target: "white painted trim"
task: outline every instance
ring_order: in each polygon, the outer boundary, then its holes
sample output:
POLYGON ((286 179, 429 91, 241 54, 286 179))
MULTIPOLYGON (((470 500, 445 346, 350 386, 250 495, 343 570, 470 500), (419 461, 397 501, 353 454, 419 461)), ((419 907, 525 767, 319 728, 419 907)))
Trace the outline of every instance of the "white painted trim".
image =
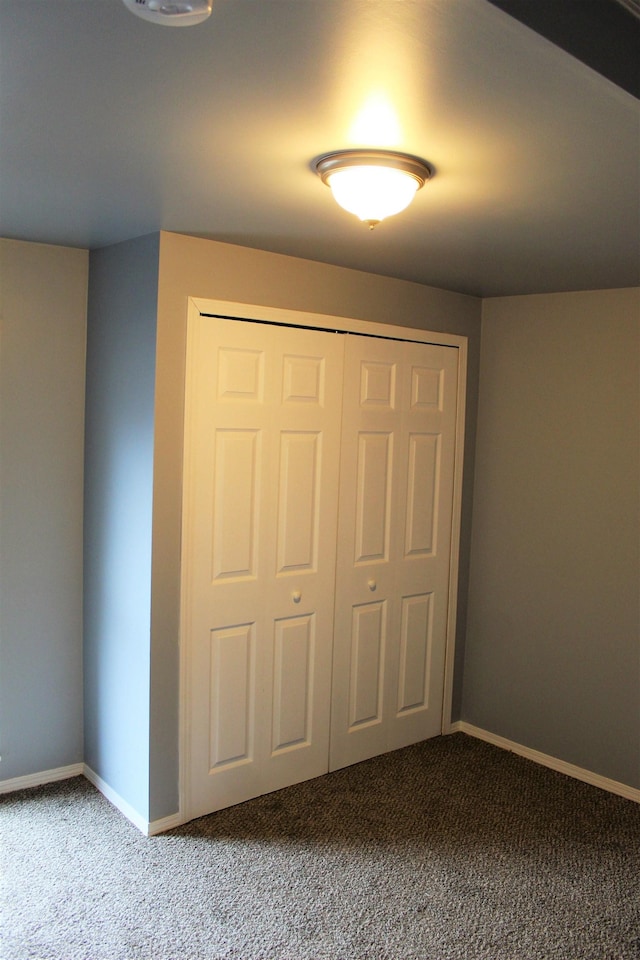
POLYGON ((461 732, 494 745, 561 773, 627 799, 640 803, 640 789, 618 782, 554 757, 517 743, 463 721, 457 721, 450 726, 449 732, 454 733, 461 732))
POLYGON ((360 333, 369 335, 455 347, 460 347, 468 342, 465 336, 442 332, 428 331, 418 327, 388 324, 339 316, 320 314, 243 303, 188 297, 188 315, 197 314, 212 315, 224 318, 243 320, 253 320, 302 327, 315 327, 330 331, 360 333))
POLYGON ((84 765, 79 763, 27 775, 4 780, 0 780, 0 794, 3 794, 67 779, 84 774, 84 765))
POLYGON ((85 764, 83 770, 84 775, 109 802, 114 806, 135 826, 146 836, 148 832, 149 825, 147 820, 143 817, 125 800, 89 767, 85 764))
POLYGON ((79 776, 83 776, 111 803, 122 813, 146 836, 155 835, 181 825, 184 821, 182 815, 178 813, 155 821, 149 822, 139 815, 137 811, 93 771, 85 764, 80 763, 1 781, 0 782, 0 794, 5 794, 79 776))
MULTIPOLYGON (((193 320, 202 314, 241 319, 364 334, 455 347, 459 350, 452 526, 444 679, 444 691, 441 726, 443 734, 450 731, 454 674, 460 532, 462 503, 463 458, 464 450, 468 340, 465 336, 405 326, 384 324, 378 322, 262 306, 237 302, 188 297, 187 342, 185 369, 185 395, 183 465, 191 454, 188 445, 190 408, 188 375, 192 344, 193 320)), ((189 732, 187 646, 185 638, 188 634, 186 595, 188 590, 189 573, 185 549, 185 531, 182 527, 179 659, 179 812, 175 826, 186 821, 190 807, 189 786, 189 732)), ((183 525, 186 514, 184 501, 182 507, 183 525)))
POLYGON ((456 426, 452 503, 449 580, 447 606, 447 619, 441 730, 447 733, 451 725, 455 659, 455 649, 458 597, 459 562, 462 504, 463 470, 465 433, 467 362, 468 342, 466 338, 460 338, 462 342, 458 346, 458 368, 456 426))
POLYGON ((147 837, 161 833, 180 825, 184 822, 182 815, 177 813, 158 820, 149 822, 143 817, 125 800, 89 767, 85 764, 81 771, 84 775, 109 802, 114 806, 135 826, 147 837))
POLYGON ((148 824, 146 834, 148 836, 154 836, 160 834, 176 827, 180 826, 185 822, 180 812, 170 816, 153 821, 148 824))
POLYGON ((190 634, 189 612, 191 605, 189 598, 191 578, 191 569, 187 547, 187 518, 191 516, 191 507, 188 501, 189 489, 184 482, 186 467, 192 456, 190 423, 192 415, 192 379, 189 375, 194 348, 194 323, 209 302, 188 298, 188 309, 185 364, 184 421, 182 463, 183 480, 181 534, 179 658, 179 810, 186 819, 191 806, 190 772, 191 768, 190 749, 191 733, 189 705, 190 693, 189 689, 188 646, 186 639, 190 634))

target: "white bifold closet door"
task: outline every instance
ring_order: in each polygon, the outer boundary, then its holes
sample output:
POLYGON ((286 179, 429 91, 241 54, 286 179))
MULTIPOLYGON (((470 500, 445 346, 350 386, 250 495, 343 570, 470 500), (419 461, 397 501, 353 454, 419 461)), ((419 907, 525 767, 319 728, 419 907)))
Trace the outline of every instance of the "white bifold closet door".
POLYGON ((188 646, 188 715, 189 731, 187 806, 191 818, 326 772, 328 758, 339 459, 343 338, 331 334, 273 325, 200 317, 192 331, 186 428, 184 624, 188 646))
POLYGON ((455 348, 201 316, 192 327, 188 376, 185 457, 183 621, 187 676, 186 813, 189 819, 436 734, 441 730, 451 532, 457 361, 455 348))
POLYGON ((345 345, 345 359, 337 563, 330 769, 336 769, 441 733, 450 564, 457 384, 457 349, 429 344, 348 336, 345 345))

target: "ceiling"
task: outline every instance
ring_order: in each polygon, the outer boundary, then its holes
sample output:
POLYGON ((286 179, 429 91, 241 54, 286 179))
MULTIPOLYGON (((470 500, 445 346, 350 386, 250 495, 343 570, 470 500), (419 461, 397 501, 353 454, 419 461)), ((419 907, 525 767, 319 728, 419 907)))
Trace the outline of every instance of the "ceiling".
MULTIPOLYGON (((488 0, 215 0, 211 17, 200 25, 178 29, 149 23, 132 15, 119 0, 0 0, 0 235, 11 238, 93 248, 164 229, 323 261, 482 296, 640 285, 640 102, 628 91, 531 29, 488 0), (394 148, 425 158, 436 171, 408 210, 370 230, 339 208, 310 166, 324 152, 360 146, 394 148)), ((569 0, 576 15, 585 0, 569 0)))

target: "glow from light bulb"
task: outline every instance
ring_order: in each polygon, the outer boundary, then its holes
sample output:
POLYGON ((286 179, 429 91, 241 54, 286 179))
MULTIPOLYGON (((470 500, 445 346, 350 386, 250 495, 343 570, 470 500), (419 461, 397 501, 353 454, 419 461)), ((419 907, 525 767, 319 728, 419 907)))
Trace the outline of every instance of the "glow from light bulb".
POLYGON ((344 209, 356 215, 362 221, 374 224, 405 209, 411 202, 419 186, 418 181, 412 176, 401 170, 380 166, 358 166, 347 169, 333 171, 327 179, 336 202, 344 209))
POLYGON ((356 116, 349 130, 349 142, 357 145, 375 143, 383 147, 398 146, 402 141, 402 133, 397 113, 388 97, 384 93, 375 92, 370 94, 356 116))

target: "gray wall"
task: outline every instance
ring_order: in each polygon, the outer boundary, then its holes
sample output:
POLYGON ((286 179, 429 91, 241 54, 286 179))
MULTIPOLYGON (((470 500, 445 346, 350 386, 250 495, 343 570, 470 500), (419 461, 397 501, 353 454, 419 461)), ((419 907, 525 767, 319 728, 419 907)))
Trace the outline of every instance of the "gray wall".
POLYGON ((178 793, 178 661, 183 414, 187 300, 188 296, 219 299, 368 320, 460 334, 469 337, 468 398, 460 573, 460 602, 458 614, 459 654, 463 653, 470 530, 481 303, 477 299, 421 285, 286 256, 173 234, 161 233, 157 355, 154 515, 153 538, 151 764, 151 820, 175 813, 178 793))
POLYGON ((485 300, 483 307, 481 365, 470 589, 462 716, 469 722, 522 744, 631 786, 640 787, 640 634, 639 623, 640 547, 639 398, 640 290, 619 290, 485 300))
POLYGON ((82 762, 82 503, 84 372, 88 256, 86 251, 0 239, 0 574, 0 779, 7 780, 82 762))
POLYGON ((154 395, 158 266, 158 235, 154 235, 92 252, 90 257, 87 365, 85 483, 85 590, 84 651, 85 763, 145 820, 149 810, 150 597, 153 466, 154 395))
POLYGON ((92 253, 87 403, 86 543, 85 755, 82 748, 81 601, 83 407, 87 252, 0 240, 2 351, 0 358, 0 697, 1 779, 9 779, 86 760, 89 766, 146 820, 175 813, 178 787, 178 639, 183 378, 187 296, 221 298, 460 333, 470 337, 469 396, 457 654, 464 655, 464 688, 456 671, 457 716, 509 739, 633 786, 640 787, 639 506, 639 391, 640 291, 611 291, 485 300, 468 630, 464 641, 479 351, 479 301, 412 284, 223 244, 162 233, 92 253))

